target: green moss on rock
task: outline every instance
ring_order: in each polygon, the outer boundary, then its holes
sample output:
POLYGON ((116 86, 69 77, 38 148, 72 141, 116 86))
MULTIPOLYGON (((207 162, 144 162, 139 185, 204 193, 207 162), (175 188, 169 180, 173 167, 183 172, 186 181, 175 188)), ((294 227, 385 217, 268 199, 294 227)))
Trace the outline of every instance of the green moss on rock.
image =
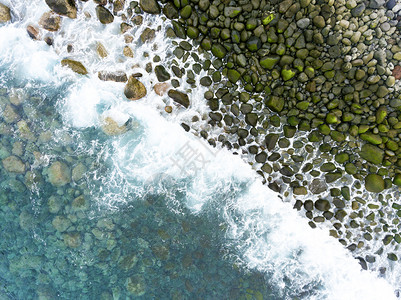
POLYGON ((376 146, 369 144, 364 144, 361 149, 360 156, 367 161, 377 165, 382 164, 384 156, 384 151, 382 150, 376 146))
POLYGON ((365 177, 365 187, 368 191, 376 193, 378 193, 382 192, 385 188, 385 183, 382 177, 383 176, 381 176, 377 174, 370 174, 365 177))

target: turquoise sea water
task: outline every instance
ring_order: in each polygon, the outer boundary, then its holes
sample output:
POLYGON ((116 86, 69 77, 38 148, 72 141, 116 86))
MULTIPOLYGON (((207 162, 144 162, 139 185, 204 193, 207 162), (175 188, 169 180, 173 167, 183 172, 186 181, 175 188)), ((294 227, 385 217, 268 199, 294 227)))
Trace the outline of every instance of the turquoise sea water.
MULTIPOLYGON (((97 79, 96 73, 83 77, 61 68, 59 62, 65 53, 59 51, 63 41, 57 40, 54 49, 43 43, 30 40, 23 27, 36 15, 40 16, 46 8, 38 1, 33 12, 25 14, 18 1, 13 8, 19 13, 18 21, 0 28, 0 209, 0 298, 11 299, 300 299, 392 299, 395 288, 373 273, 362 271, 357 261, 324 231, 314 230, 274 193, 264 186, 255 172, 239 158, 225 150, 212 148, 196 137, 184 131, 179 124, 180 116, 166 118, 157 106, 160 101, 151 91, 144 101, 128 102, 122 95, 123 85, 103 82, 97 79), (109 115, 125 127, 126 133, 115 136, 105 135, 102 121, 109 115), (13 168, 3 162, 12 156, 13 168)), ((191 100, 197 108, 202 108, 202 91, 193 91, 191 100)), ((88 65, 95 70, 101 63, 86 57, 88 65)), ((68 24, 63 35, 71 39, 73 26, 68 24)), ((169 49, 168 41, 162 40, 160 50, 169 49)), ((112 39, 113 33, 105 30, 104 35, 112 39)), ((144 74, 143 82, 152 80, 144 74)))

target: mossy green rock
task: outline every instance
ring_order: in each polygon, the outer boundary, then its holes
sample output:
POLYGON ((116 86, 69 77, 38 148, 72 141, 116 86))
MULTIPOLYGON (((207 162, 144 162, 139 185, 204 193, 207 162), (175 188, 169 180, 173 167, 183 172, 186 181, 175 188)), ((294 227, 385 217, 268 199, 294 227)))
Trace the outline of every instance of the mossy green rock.
POLYGON ((386 245, 387 245, 393 240, 393 236, 391 235, 386 235, 383 240, 383 244, 386 245))
POLYGON ((272 95, 273 96, 270 96, 266 102, 266 106, 273 111, 279 113, 277 112, 281 112, 284 106, 284 98, 272 95))
POLYGON ((361 139, 371 143, 375 145, 378 145, 382 143, 382 139, 379 135, 371 133, 364 133, 360 135, 360 137, 361 139))
POLYGON ((239 32, 235 30, 231 30, 231 38, 232 42, 237 44, 240 43, 240 34, 239 32))
POLYGON ((301 110, 307 110, 309 106, 310 103, 307 101, 300 101, 302 102, 298 102, 296 105, 297 108, 301 110))
POLYGON ((256 126, 258 117, 256 113, 249 113, 247 114, 246 114, 245 118, 245 122, 250 125, 252 126, 256 126))
POLYGON ((337 142, 341 142, 345 140, 345 138, 346 138, 344 134, 338 131, 334 131, 336 130, 330 132, 330 135, 333 140, 337 142))
POLYGON ((393 182, 394 184, 401 187, 401 174, 396 174, 394 177, 393 182))
POLYGON ((279 62, 280 58, 279 56, 266 56, 262 58, 259 63, 260 63, 261 66, 266 69, 272 70, 277 63, 279 62))
POLYGON ((384 156, 384 151, 379 148, 376 146, 369 144, 364 144, 361 149, 360 156, 367 161, 378 165, 378 164, 382 164, 384 156))
POLYGON ((178 10, 174 5, 172 2, 168 2, 163 8, 163 13, 167 18, 172 19, 177 19, 179 16, 178 10))
POLYGON ((307 195, 307 189, 304 187, 296 187, 293 189, 293 193, 296 195, 307 195))
POLYGON ((334 164, 329 162, 330 163, 324 163, 320 168, 321 171, 323 172, 327 172, 334 171, 336 168, 334 164))
POLYGON ((318 126, 318 130, 323 134, 325 135, 329 135, 331 131, 330 127, 326 124, 322 124, 318 126))
POLYGON ((358 171, 357 167, 352 163, 347 163, 345 166, 345 171, 349 174, 353 175, 357 173, 358 171))
POLYGON ((333 173, 329 173, 325 174, 325 178, 327 183, 330 183, 335 181, 342 177, 342 174, 339 172, 331 172, 333 173))
POLYGON ((385 188, 385 183, 382 177, 383 176, 381 176, 377 174, 370 174, 365 177, 365 187, 368 191, 376 193, 378 193, 382 192, 385 188))
POLYGON ((329 124, 334 124, 338 122, 338 120, 337 116, 333 113, 328 113, 330 114, 327 114, 326 118, 326 122, 329 124))
POLYGON ((185 6, 183 9, 182 9, 180 13, 182 18, 184 19, 188 19, 191 15, 192 13, 192 9, 190 5, 185 6))
POLYGON ((284 81, 287 81, 291 79, 295 76, 296 72, 294 70, 290 69, 282 69, 281 74, 282 77, 284 81))
POLYGON ((77 61, 69 59, 63 59, 61 62, 62 66, 66 66, 73 70, 74 72, 79 74, 84 75, 88 74, 88 72, 84 66, 83 65, 83 64, 77 61))
POLYGON ((381 124, 383 122, 387 115, 387 111, 386 107, 383 106, 379 108, 376 113, 376 122, 377 124, 381 124))
POLYGON ((265 142, 267 149, 267 150, 272 151, 275 147, 279 137, 279 134, 273 133, 269 133, 265 138, 265 142))
POLYGON ((229 69, 227 73, 227 76, 229 80, 233 83, 236 83, 239 79, 241 76, 239 72, 233 69, 229 69))
POLYGON ((339 153, 335 155, 335 161, 340 164, 342 164, 349 160, 349 155, 347 153, 343 152, 341 153, 339 153))
POLYGON ((266 16, 262 19, 262 24, 264 25, 268 25, 269 23, 275 19, 275 15, 274 14, 270 14, 266 16))
POLYGON ((394 151, 398 150, 399 148, 398 144, 394 141, 393 140, 389 140, 386 144, 386 146, 389 150, 394 151))
POLYGON ((189 38, 194 39, 195 39, 199 36, 199 32, 198 28, 192 26, 188 26, 187 30, 187 34, 189 38))
POLYGON ((331 207, 329 201, 324 199, 320 199, 316 201, 315 204, 316 209, 320 210, 321 211, 328 211, 330 208, 331 207))
POLYGON ((143 11, 152 14, 160 14, 161 10, 161 9, 157 1, 155 0, 140 0, 140 6, 143 11))
POLYGON ((249 38, 246 44, 249 51, 254 52, 255 52, 261 48, 262 44, 261 40, 257 37, 255 36, 251 36, 253 37, 249 38))
MULTIPOLYGON (((220 44, 213 44, 211 48, 212 54, 219 58, 224 58, 227 53, 227 50, 220 44)), ((205 50, 207 50, 206 48, 205 50)))
MULTIPOLYGON (((177 36, 178 37, 184 39, 186 38, 186 32, 183 26, 178 22, 174 20, 173 19, 172 23, 174 31, 177 36)), ((207 50, 206 48, 205 50, 207 50)))
POLYGON ((207 50, 207 51, 211 49, 212 48, 212 44, 210 39, 208 38, 204 38, 201 43, 201 45, 202 49, 207 50))
POLYGON ((238 14, 242 12, 242 7, 225 7, 224 10, 224 16, 226 17, 233 18, 237 16, 238 14))

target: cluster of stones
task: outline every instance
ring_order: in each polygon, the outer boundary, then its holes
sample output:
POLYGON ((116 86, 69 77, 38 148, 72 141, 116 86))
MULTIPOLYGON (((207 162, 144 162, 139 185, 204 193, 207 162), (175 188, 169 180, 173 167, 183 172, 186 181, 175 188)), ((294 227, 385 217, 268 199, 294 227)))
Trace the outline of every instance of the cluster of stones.
MULTIPOLYGON (((212 53, 215 58, 193 66, 191 71, 172 66, 172 72, 179 78, 186 72, 188 83, 195 84, 194 76, 202 67, 209 75, 200 79, 200 84, 211 89, 204 94, 210 108, 209 123, 224 128, 226 134, 209 138, 206 130, 200 133, 214 145, 219 143, 247 157, 267 180, 271 189, 283 192, 286 184, 294 194, 299 196, 320 194, 327 190, 327 183, 335 183, 346 175, 357 180, 352 190, 359 190, 361 181, 368 192, 377 193, 401 184, 399 139, 401 114, 397 113, 401 103, 395 84, 400 78, 398 60, 400 50, 393 12, 383 8, 384 3, 373 1, 368 5, 362 2, 329 1, 322 3, 289 0, 276 2, 254 1, 249 2, 191 1, 166 2, 162 11, 172 21, 175 37, 194 39, 191 46, 185 41, 180 42, 174 53, 177 58, 185 60, 194 46, 212 53), (323 156, 314 164, 305 162, 300 152, 323 156), (298 132, 305 132, 307 138, 290 142, 298 132), (280 179, 272 181, 278 172, 280 179), (319 179, 323 172, 324 180, 319 179), (290 157, 291 163, 285 161, 290 157)), ((367 203, 359 197, 351 200, 348 186, 341 189, 333 188, 327 200, 307 201, 297 200, 295 208, 304 209, 312 227, 326 220, 331 220, 335 228, 331 234, 337 236, 345 234, 349 228, 364 227, 364 221, 357 222, 354 218, 361 218, 376 227, 375 212, 362 213, 367 203), (344 230, 339 230, 344 220, 349 222, 344 230)), ((378 232, 387 232, 392 225, 395 229, 383 241, 384 245, 400 243, 395 216, 394 224, 381 227, 378 232)), ((395 199, 390 199, 391 214, 397 216, 399 207, 395 199)), ((372 229, 367 225, 364 239, 371 240, 372 229)), ((340 240, 352 250, 362 245, 340 240)), ((388 253, 389 260, 398 259, 394 253, 388 253)), ((369 209, 377 210, 382 205, 372 204, 369 209)))
MULTIPOLYGON (((123 48, 123 55, 128 58, 134 58, 134 53, 132 49, 129 45, 133 42, 133 37, 130 33, 134 26, 138 26, 142 25, 143 16, 137 15, 133 16, 133 13, 141 13, 144 11, 150 13, 160 13, 160 7, 157 2, 144 2, 139 5, 137 1, 132 1, 124 13, 125 0, 108 1, 100 0, 93 0, 96 4, 96 16, 100 23, 106 25, 114 22, 114 16, 119 15, 123 21, 120 25, 120 33, 124 34, 124 38, 127 45, 123 48)), ((75 2, 67 0, 46 0, 46 4, 52 10, 43 14, 38 23, 40 27, 32 25, 27 25, 27 32, 32 39, 39 40, 44 40, 50 47, 54 41, 54 36, 47 34, 43 34, 42 31, 55 33, 60 30, 63 16, 73 19, 77 17, 78 10, 75 2)), ((140 73, 131 74, 128 78, 126 73, 121 71, 111 72, 106 70, 98 72, 98 78, 105 81, 126 82, 124 93, 127 98, 131 100, 138 100, 146 96, 147 92, 145 86, 138 78, 143 75, 140 73)), ((189 107, 189 102, 187 94, 171 88, 171 85, 165 82, 170 79, 170 75, 162 65, 157 65, 154 69, 156 75, 159 82, 153 86, 156 93, 161 96, 167 92, 171 99, 176 103, 185 107, 189 107)), ((81 62, 70 58, 61 59, 61 65, 69 68, 77 74, 86 75, 90 72, 81 62)), ((148 27, 141 34, 141 43, 153 42, 155 36, 155 30, 148 27)), ((7 22, 11 20, 10 8, 3 6, 0 6, 0 22, 7 22)), ((96 52, 100 58, 107 58, 108 52, 102 43, 98 42, 96 48, 96 52)), ((153 68, 150 62, 146 67, 146 71, 151 72, 153 68)), ((172 112, 171 106, 167 106, 165 111, 172 112)), ((71 52, 73 48, 70 44, 67 51, 71 52)), ((90 12, 85 12, 86 16, 90 18, 90 12)), ((159 62, 160 59, 155 58, 153 62, 159 62)))
MULTIPOLYGON (((0 197, 0 213, 5 224, 16 224, 18 230, 13 231, 12 249, 17 249, 6 260, 10 274, 17 276, 9 288, 14 284, 31 277, 35 272, 43 274, 37 280, 39 297, 43 299, 54 299, 56 295, 55 290, 69 289, 60 282, 58 289, 46 289, 47 283, 58 279, 45 279, 43 271, 49 266, 53 269, 52 276, 61 276, 60 272, 65 268, 52 259, 55 249, 66 252, 86 250, 94 241, 95 237, 109 255, 114 257, 113 267, 117 262, 122 270, 130 269, 137 263, 137 258, 116 247, 117 242, 108 232, 115 227, 111 221, 101 220, 91 229, 91 234, 85 233, 88 228, 78 224, 87 222, 87 212, 93 204, 89 202, 90 198, 86 180, 90 172, 100 172, 95 157, 83 159, 75 154, 73 149, 78 144, 63 128, 54 107, 40 97, 32 95, 25 89, 14 88, 9 94, 5 89, 0 89, 0 174, 2 190, 0 197), (35 252, 37 245, 28 244, 30 232, 39 226, 40 222, 48 233, 47 250, 48 262, 35 252), (33 212, 31 200, 33 194, 40 195, 44 203, 39 212, 33 212), (20 251, 18 247, 29 249, 33 247, 32 251, 20 251), (23 235, 22 242, 17 240, 23 235)), ((145 283, 141 276, 127 276, 127 288, 135 295, 142 295, 145 290, 145 283)), ((117 126, 114 121, 107 118, 102 128, 107 135, 114 135, 127 130, 129 125, 117 126)), ((87 279, 87 275, 75 280, 82 283, 81 290, 87 279)), ((21 286, 14 291, 23 292, 21 286)), ((4 234, 5 243, 10 242, 4 234)), ((10 243, 6 250, 11 251, 10 243)), ((6 249, 2 243, 2 250, 6 249)), ((21 294, 18 298, 25 298, 21 294)))
MULTIPOLYGON (((8 112, 0 116, 0 184, 3 189, 0 195, 0 212, 2 235, 0 243, 3 264, 2 283, 7 284, 10 295, 17 299, 26 298, 28 288, 35 287, 31 294, 41 299, 55 299, 60 294, 67 298, 72 298, 78 294, 91 297, 96 293, 98 298, 105 300, 138 297, 143 296, 181 299, 189 294, 208 295, 218 292, 223 297, 229 289, 233 298, 249 295, 261 300, 267 292, 262 276, 251 274, 243 275, 232 267, 231 262, 220 260, 221 252, 216 250, 213 236, 218 232, 212 225, 205 225, 202 218, 189 214, 175 214, 165 207, 165 198, 148 197, 134 200, 131 193, 117 195, 134 201, 115 214, 108 209, 102 214, 102 208, 94 200, 103 183, 93 178, 92 173, 105 179, 110 172, 99 166, 103 159, 97 155, 104 152, 101 143, 87 151, 75 151, 78 143, 87 140, 89 145, 94 138, 102 139, 102 133, 90 131, 76 141, 68 128, 64 130, 51 101, 30 94, 30 89, 15 89, 10 93, 0 88, 0 112, 8 112), (216 280, 210 282, 198 278, 211 278, 223 275, 226 283, 216 280), (96 292, 86 287, 96 286, 96 292), (39 196, 42 201, 31 201, 39 196), (31 232, 36 232, 35 239, 31 232), (182 245, 187 245, 183 251, 182 245)), ((106 118, 106 133, 120 132, 121 128, 106 118)), ((0 296, 7 298, 1 289, 0 296)))
MULTIPOLYGON (((176 19, 181 16, 178 21, 172 20, 176 35, 181 38, 189 37, 204 50, 210 50, 216 58, 212 63, 216 70, 209 76, 202 78, 200 84, 207 86, 220 81, 222 73, 229 81, 226 86, 235 88, 240 82, 245 91, 229 93, 229 88, 208 91, 205 95, 211 109, 211 122, 227 126, 238 135, 238 142, 225 144, 236 149, 247 144, 247 138, 257 139, 259 128, 266 129, 269 124, 285 123, 289 129, 288 138, 294 130, 310 132, 308 139, 312 142, 317 142, 328 136, 336 143, 344 142, 348 137, 357 137, 366 142, 359 155, 371 165, 389 167, 387 184, 383 180, 383 174, 378 174, 380 183, 375 186, 370 185, 371 180, 367 180, 367 189, 373 192, 379 192, 391 186, 390 181, 401 186, 398 156, 400 123, 397 111, 400 100, 393 87, 398 77, 397 70, 399 47, 396 40, 395 27, 387 28, 390 24, 384 10, 377 10, 374 3, 367 7, 354 1, 346 4, 339 1, 316 5, 308 1, 298 1, 287 0, 277 4, 255 1, 237 6, 218 2, 200 1, 189 1, 185 3, 167 3, 163 10, 168 18, 176 19), (244 115, 246 124, 233 126, 240 113, 244 115), (266 108, 270 110, 267 115, 266 108)), ((353 162, 346 158, 342 164, 349 164, 347 169, 353 174, 353 162)), ((180 59, 188 46, 177 48, 176 54, 180 59)), ((262 149, 248 150, 260 154, 262 149)))

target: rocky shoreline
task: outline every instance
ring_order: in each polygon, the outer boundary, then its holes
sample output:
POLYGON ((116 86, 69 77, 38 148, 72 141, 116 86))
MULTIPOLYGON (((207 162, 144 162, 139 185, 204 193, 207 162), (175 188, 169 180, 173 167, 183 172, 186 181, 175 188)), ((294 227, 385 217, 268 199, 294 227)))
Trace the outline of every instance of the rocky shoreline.
MULTIPOLYGON (((170 38, 176 38, 173 63, 167 69, 156 55, 145 71, 154 72, 158 80, 157 94, 170 96, 171 100, 165 107, 165 113, 171 113, 177 107, 191 108, 191 93, 180 89, 181 78, 195 88, 198 84, 210 89, 203 94, 210 110, 206 120, 192 119, 193 123, 183 123, 183 128, 205 138, 211 145, 227 147, 250 163, 271 189, 282 194, 285 200, 294 196, 293 205, 309 219, 310 226, 326 228, 360 259, 362 266, 366 268, 384 253, 390 261, 398 261, 397 251, 401 242, 399 221, 401 209, 398 198, 401 181, 401 101, 399 89, 401 50, 399 15, 401 4, 394 1, 313 1, 307 0, 263 1, 219 1, 199 0, 165 1, 145 0, 128 2, 118 1, 96 1, 96 17, 105 25, 115 22, 115 15, 121 18, 120 30, 127 44, 122 52, 125 57, 133 57, 131 30, 143 22, 142 13, 161 14, 171 20, 172 26, 165 34, 170 38), (211 130, 200 130, 196 122, 207 122, 211 130), (180 67, 191 56, 197 63, 180 67), (371 253, 362 257, 357 254, 363 251, 371 253), (202 71, 208 74, 198 79, 202 71)), ((40 33, 57 31, 64 17, 76 18, 79 5, 67 0, 48 0, 47 3, 54 13, 45 13, 38 24, 26 28, 33 39, 42 39, 52 46, 52 36, 40 33)), ((127 82, 124 93, 129 100, 139 100, 148 93, 138 74, 104 72, 99 74, 99 79, 127 82)), ((64 59, 60 63, 83 75, 89 72, 80 61, 64 59)), ((147 27, 141 35, 141 43, 152 43, 156 30, 147 27)), ((0 6, 0 22, 9 22, 11 18, 10 10, 0 6)), ((96 51, 101 58, 109 55, 104 46, 99 44, 96 51)), ((107 124, 112 124, 119 134, 125 131, 108 119, 107 124)), ((15 158, 10 158, 2 163, 5 167, 15 158)))

